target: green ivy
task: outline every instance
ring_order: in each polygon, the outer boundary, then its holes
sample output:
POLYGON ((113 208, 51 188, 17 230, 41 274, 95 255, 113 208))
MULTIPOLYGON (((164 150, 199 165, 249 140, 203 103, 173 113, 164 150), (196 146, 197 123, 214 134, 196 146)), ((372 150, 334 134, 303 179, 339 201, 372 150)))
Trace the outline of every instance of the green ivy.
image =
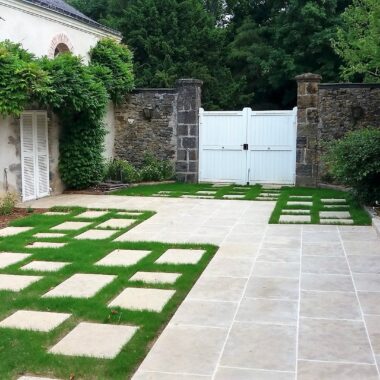
POLYGON ((102 79, 105 86, 113 101, 116 103, 120 102, 125 94, 132 90, 134 85, 134 80, 132 59, 133 57, 131 52, 124 45, 118 44, 114 41, 110 39, 104 39, 99 41, 95 47, 90 50, 91 61, 92 65, 98 65, 109 70, 107 74, 104 70, 102 79))
POLYGON ((4 115, 19 115, 27 104, 38 101, 42 107, 49 107, 59 117, 62 129, 60 140, 60 153, 59 168, 62 180, 68 187, 76 189, 84 188, 97 183, 101 180, 104 172, 104 164, 102 155, 105 132, 103 121, 108 100, 119 101, 133 86, 132 55, 128 49, 112 40, 106 39, 100 41, 91 51, 91 61, 88 66, 84 64, 81 59, 69 53, 61 54, 52 60, 45 57, 38 59, 18 45, 8 41, 0 42, 0 113, 4 115))

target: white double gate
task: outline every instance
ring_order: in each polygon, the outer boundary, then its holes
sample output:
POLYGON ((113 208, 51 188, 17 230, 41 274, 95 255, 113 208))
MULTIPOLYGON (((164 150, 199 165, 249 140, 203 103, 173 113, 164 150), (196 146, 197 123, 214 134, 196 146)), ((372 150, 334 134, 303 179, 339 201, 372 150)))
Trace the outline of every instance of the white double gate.
POLYGON ((249 108, 244 108, 243 111, 205 111, 200 108, 199 177, 200 182, 229 182, 241 184, 248 183, 264 183, 287 184, 295 184, 297 109, 286 111, 253 111, 249 108))

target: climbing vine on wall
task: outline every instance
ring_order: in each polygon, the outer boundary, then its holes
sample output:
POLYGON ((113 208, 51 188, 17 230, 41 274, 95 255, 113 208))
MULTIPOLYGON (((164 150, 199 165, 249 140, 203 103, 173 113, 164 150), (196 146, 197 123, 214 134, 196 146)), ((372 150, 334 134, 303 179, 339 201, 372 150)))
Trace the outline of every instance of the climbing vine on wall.
POLYGON ((62 132, 60 140, 60 157, 59 168, 62 179, 69 188, 84 188, 99 182, 103 175, 103 160, 102 156, 105 131, 102 120, 105 114, 107 102, 111 99, 115 101, 121 100, 124 95, 133 88, 133 79, 132 56, 128 49, 112 40, 107 39, 101 41, 92 49, 91 56, 95 58, 88 65, 84 65, 80 58, 67 53, 59 55, 54 59, 43 58, 39 59, 26 51, 19 45, 8 41, 0 42, 0 113, 4 115, 20 115, 26 105, 36 101, 43 107, 50 107, 59 118, 62 125, 62 132))

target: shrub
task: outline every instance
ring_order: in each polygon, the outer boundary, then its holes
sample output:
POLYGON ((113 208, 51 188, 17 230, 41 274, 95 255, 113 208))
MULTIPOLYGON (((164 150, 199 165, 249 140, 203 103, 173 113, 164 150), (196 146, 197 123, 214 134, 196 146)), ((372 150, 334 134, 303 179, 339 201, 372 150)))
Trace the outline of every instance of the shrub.
POLYGON ((337 180, 353 189, 354 196, 361 201, 365 202, 374 203, 380 200, 380 130, 369 128, 351 132, 343 138, 328 145, 328 150, 326 156, 326 161, 331 172, 337 180))
POLYGON ((6 195, 0 196, 0 215, 8 215, 12 213, 18 200, 18 196, 17 193, 12 192, 8 192, 4 194, 6 195))
POLYGON ((152 181, 167 180, 173 178, 174 174, 174 168, 172 163, 168 160, 158 160, 154 155, 150 153, 146 153, 144 158, 143 165, 140 171, 140 176, 143 181, 152 181))
POLYGON ((106 165, 105 174, 104 178, 107 179, 119 181, 126 183, 137 182, 139 179, 139 175, 138 171, 132 164, 125 160, 118 159, 114 159, 109 161, 106 165))

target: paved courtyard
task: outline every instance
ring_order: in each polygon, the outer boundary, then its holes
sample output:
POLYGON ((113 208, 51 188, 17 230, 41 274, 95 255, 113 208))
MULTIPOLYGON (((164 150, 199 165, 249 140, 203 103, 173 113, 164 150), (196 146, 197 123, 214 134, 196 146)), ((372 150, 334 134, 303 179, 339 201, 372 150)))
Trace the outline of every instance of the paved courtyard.
POLYGON ((156 211, 154 216, 117 238, 122 241, 203 242, 217 244, 220 249, 179 308, 133 377, 137 380, 164 380, 168 379, 205 380, 235 380, 261 379, 265 380, 380 379, 376 360, 380 360, 380 240, 372 227, 305 225, 267 225, 275 202, 260 202, 225 200, 69 195, 38 200, 29 204, 36 207, 49 207, 57 205, 156 211))

